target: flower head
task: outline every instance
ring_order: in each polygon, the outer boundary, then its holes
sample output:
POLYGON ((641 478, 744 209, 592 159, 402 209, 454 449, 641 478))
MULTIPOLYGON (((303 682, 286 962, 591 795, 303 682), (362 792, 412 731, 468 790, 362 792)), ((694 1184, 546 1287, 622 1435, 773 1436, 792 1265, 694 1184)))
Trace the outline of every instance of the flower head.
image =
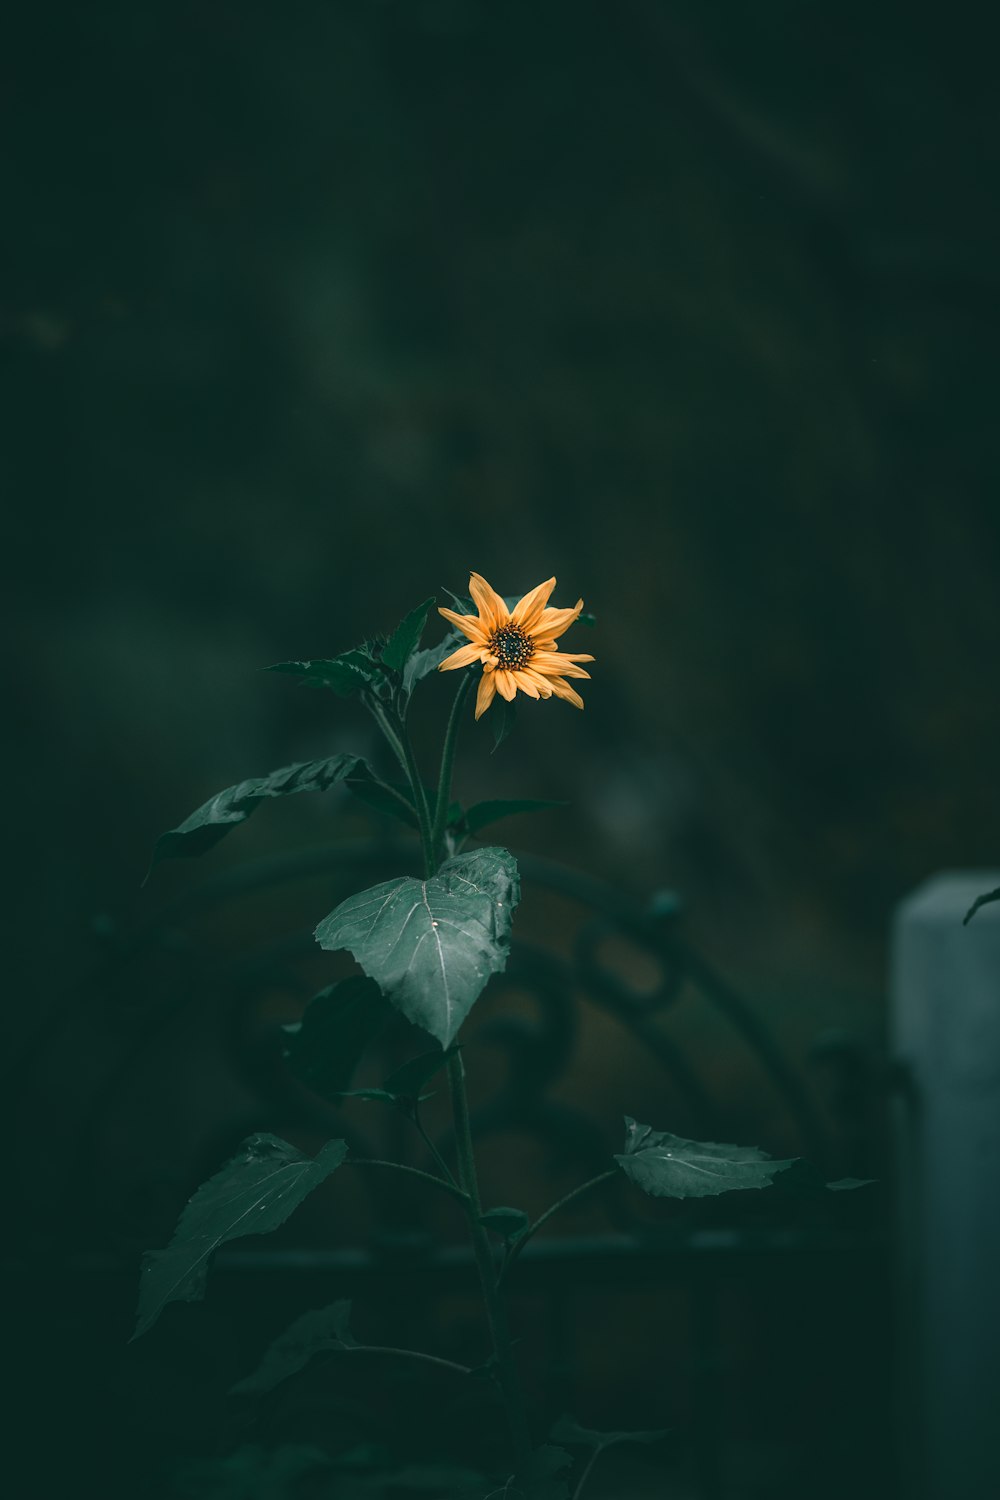
POLYGON ((556 641, 580 615, 584 604, 581 598, 572 609, 547 608, 547 602, 557 582, 554 577, 532 589, 511 610, 480 574, 471 573, 469 590, 479 614, 467 615, 441 607, 438 612, 468 636, 469 642, 440 663, 439 670, 450 670, 482 662, 483 672, 477 695, 476 718, 481 717, 498 693, 510 702, 519 690, 534 699, 559 696, 582 710, 583 700, 566 679, 590 677, 577 663, 595 660, 592 655, 561 653, 556 641))

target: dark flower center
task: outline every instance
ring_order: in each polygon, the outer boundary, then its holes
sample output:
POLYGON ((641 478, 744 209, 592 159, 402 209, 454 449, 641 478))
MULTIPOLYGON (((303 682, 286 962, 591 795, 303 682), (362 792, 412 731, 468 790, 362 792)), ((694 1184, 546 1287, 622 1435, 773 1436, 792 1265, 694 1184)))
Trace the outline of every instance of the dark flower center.
POLYGON ((489 643, 490 652, 497 657, 501 669, 516 670, 526 665, 534 653, 534 644, 527 634, 515 625, 507 625, 495 632, 489 643))

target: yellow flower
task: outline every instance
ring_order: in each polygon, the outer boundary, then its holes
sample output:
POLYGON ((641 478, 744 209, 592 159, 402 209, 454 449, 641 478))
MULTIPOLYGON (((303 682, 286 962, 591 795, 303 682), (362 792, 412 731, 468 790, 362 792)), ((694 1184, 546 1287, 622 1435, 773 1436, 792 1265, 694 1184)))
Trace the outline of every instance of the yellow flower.
POLYGON ((468 636, 471 644, 461 647, 440 664, 439 670, 451 670, 482 661, 484 671, 479 685, 475 715, 478 720, 499 693, 510 702, 519 690, 536 699, 555 695, 583 709, 583 700, 565 679, 590 677, 577 663, 593 661, 593 655, 561 653, 556 641, 580 615, 584 604, 581 598, 571 610, 545 607, 557 581, 554 576, 525 595, 511 610, 480 574, 471 573, 469 591, 479 613, 475 617, 439 607, 438 612, 468 636))

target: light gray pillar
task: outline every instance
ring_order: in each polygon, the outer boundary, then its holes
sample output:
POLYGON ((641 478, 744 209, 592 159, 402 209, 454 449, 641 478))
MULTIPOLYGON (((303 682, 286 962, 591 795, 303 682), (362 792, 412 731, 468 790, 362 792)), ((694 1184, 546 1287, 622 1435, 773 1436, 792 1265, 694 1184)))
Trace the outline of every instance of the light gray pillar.
POLYGON ((927 882, 898 908, 894 933, 891 992, 891 1049, 900 1079, 895 1125, 898 1178, 898 1422, 905 1496, 928 1500, 981 1500, 1000 1495, 1000 903, 984 906, 966 927, 962 920, 976 896, 1000 885, 1000 871, 944 873, 927 882))

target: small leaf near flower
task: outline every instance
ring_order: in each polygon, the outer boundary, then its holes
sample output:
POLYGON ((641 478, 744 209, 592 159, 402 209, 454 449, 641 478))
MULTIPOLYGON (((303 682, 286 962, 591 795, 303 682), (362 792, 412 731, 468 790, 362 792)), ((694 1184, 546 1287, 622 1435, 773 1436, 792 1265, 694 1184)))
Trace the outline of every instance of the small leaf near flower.
POLYGON ((431 596, 407 615, 397 627, 382 650, 381 661, 383 665, 401 673, 420 642, 429 613, 435 602, 435 598, 431 596))
POLYGON ((476 719, 482 716, 498 692, 510 704, 518 691, 536 699, 557 696, 583 709, 583 700, 566 679, 587 679, 590 675, 578 663, 595 660, 592 655, 563 653, 558 646, 558 639, 580 616, 584 606, 581 598, 573 608, 561 609, 546 607, 556 583, 554 576, 525 595, 511 608, 477 572, 470 575, 470 595, 479 613, 475 615, 439 607, 439 613, 468 637, 468 643, 441 662, 438 669, 444 671, 482 663, 483 673, 477 694, 476 719))

